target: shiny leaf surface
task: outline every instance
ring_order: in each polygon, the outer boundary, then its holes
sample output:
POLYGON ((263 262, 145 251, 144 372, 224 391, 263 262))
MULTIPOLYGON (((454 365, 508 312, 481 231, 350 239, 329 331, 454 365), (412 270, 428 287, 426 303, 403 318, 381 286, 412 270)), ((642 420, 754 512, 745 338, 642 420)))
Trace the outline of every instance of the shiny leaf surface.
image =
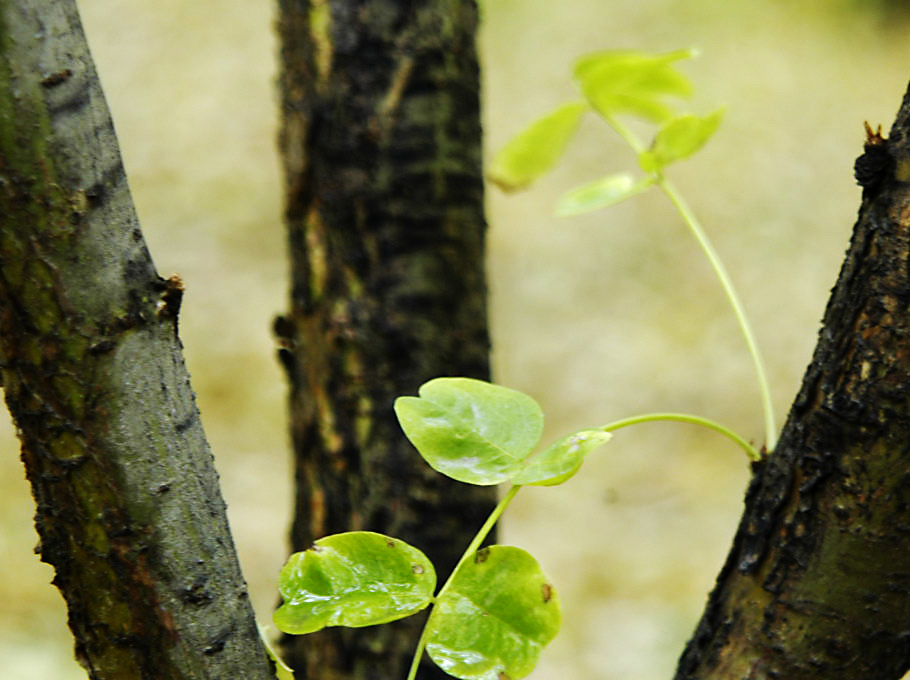
POLYGON ((292 555, 282 569, 278 586, 285 603, 273 615, 275 625, 284 632, 294 634, 310 633, 328 626, 360 627, 384 623, 406 617, 426 607, 432 598, 436 583, 434 567, 422 552, 400 540, 371 532, 348 532, 319 539, 310 549, 292 555))
POLYGON ((565 482, 577 473, 586 455, 612 438, 612 434, 601 429, 592 429, 577 432, 561 439, 533 458, 529 464, 515 477, 511 480, 513 484, 526 485, 553 486, 565 482))
POLYGON ((448 588, 438 599, 428 622, 427 652, 433 661, 448 674, 467 680, 516 680, 529 674, 536 665, 541 649, 552 640, 560 628, 561 616, 558 595, 534 558, 524 550, 507 546, 492 546, 479 551, 459 569, 448 588))
POLYGON ((419 390, 419 397, 399 397, 395 403, 395 411, 403 431, 431 467, 455 480, 480 485, 491 485, 507 481, 521 469, 523 460, 530 454, 539 441, 543 426, 543 415, 539 406, 532 398, 520 392, 483 381, 465 378, 438 378, 425 383, 419 390))

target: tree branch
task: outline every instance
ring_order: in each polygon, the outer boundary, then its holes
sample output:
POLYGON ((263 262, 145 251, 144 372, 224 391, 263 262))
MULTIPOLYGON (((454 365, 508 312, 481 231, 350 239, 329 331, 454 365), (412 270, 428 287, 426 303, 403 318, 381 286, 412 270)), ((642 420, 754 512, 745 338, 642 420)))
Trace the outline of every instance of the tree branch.
POLYGON ((113 128, 73 1, 22 0, 0 4, 0 353, 0 374, 22 444, 22 457, 36 502, 41 558, 55 567, 55 583, 65 597, 78 658, 93 678, 133 678, 274 677, 258 634, 229 532, 210 451, 205 440, 175 329, 182 287, 177 278, 159 279, 139 230, 113 128))

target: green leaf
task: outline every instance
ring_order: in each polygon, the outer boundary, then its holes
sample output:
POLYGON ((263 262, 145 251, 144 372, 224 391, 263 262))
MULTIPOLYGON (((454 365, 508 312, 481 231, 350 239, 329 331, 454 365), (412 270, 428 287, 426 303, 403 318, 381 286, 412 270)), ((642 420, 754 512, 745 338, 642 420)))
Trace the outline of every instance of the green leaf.
POLYGON ((603 69, 614 68, 621 72, 635 72, 658 66, 665 66, 681 60, 690 59, 698 56, 699 52, 696 48, 686 48, 663 53, 653 53, 634 50, 603 50, 580 57, 575 63, 572 73, 578 78, 586 78, 603 69))
POLYGON ((517 135, 494 157, 488 177, 491 181, 505 191, 513 191, 525 188, 555 165, 571 138, 577 130, 582 114, 590 108, 583 102, 566 103, 530 125, 517 135))
POLYGON ((510 481, 517 485, 529 485, 552 486, 565 482, 577 473, 586 455, 612 438, 612 434, 601 429, 582 430, 559 440, 538 455, 515 477, 510 481))
POLYGON ((285 602, 273 615, 274 624, 285 633, 306 634, 331 626, 359 627, 379 624, 403 618, 425 608, 431 600, 436 583, 436 575, 432 564, 421 551, 400 540, 375 533, 358 531, 332 535, 318 540, 308 550, 293 554, 282 569, 279 579, 279 589, 285 602))
POLYGON ((560 198, 555 211, 557 216, 571 216, 585 213, 611 206, 647 190, 655 181, 654 176, 648 176, 636 182, 630 173, 619 173, 610 175, 573 189, 560 198))
POLYGON ((643 170, 651 173, 660 171, 669 164, 692 155, 705 144, 718 128, 725 112, 725 108, 721 108, 703 117, 692 114, 681 115, 668 121, 657 134, 651 148, 639 154, 639 163, 643 170))
POLYGON ((521 469, 523 460, 531 453, 539 441, 543 426, 543 414, 538 404, 530 397, 520 392, 483 381, 465 378, 438 378, 421 385, 418 397, 401 397, 396 400, 394 408, 403 431, 429 465, 439 472, 459 481, 480 485, 492 485, 507 481, 521 469))
POLYGON ((447 589, 439 596, 427 624, 427 651, 432 660, 445 672, 463 680, 516 680, 529 674, 536 665, 541 649, 554 638, 560 627, 561 617, 559 601, 555 590, 534 558, 524 550, 507 546, 492 546, 480 550, 458 570, 447 589))
POLYGON ((661 122, 673 116, 673 110, 665 101, 667 97, 687 98, 692 95, 693 87, 690 81, 673 66, 674 62, 694 56, 694 50, 680 50, 664 54, 653 54, 630 51, 610 51, 597 53, 583 57, 575 64, 574 73, 584 94, 598 112, 608 117, 618 114, 632 114, 656 122, 661 122))

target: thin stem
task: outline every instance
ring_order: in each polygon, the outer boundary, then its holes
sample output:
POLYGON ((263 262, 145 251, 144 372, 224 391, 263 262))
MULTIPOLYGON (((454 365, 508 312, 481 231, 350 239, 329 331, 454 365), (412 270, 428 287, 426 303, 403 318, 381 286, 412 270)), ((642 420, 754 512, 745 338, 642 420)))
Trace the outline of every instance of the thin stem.
POLYGON ((777 431, 770 390, 762 357, 750 323, 734 286, 720 258, 697 219, 681 196, 670 182, 661 176, 658 183, 679 212, 708 259, 729 301, 744 338, 756 372, 764 417, 766 447, 769 452, 773 450, 776 444, 777 431))
POLYGON ((630 128, 623 124, 619 119, 607 114, 602 114, 608 123, 623 139, 633 150, 637 155, 645 150, 645 145, 630 128))
MULTIPOLYGON (((448 589, 454 577, 462 566, 479 548, 503 513, 522 487, 518 485, 513 485, 496 506, 470 543, 446 581, 434 598, 435 603, 448 589)), ((420 661, 424 652, 429 627, 425 625, 418 642, 408 675, 406 680, 415 680, 420 661)))
POLYGON ((699 416, 680 413, 658 412, 635 416, 613 422, 604 427, 605 431, 611 432, 634 425, 651 422, 666 421, 683 422, 698 425, 712 430, 728 438, 742 448, 753 462, 761 460, 761 455, 750 443, 728 428, 715 421, 699 416))
POLYGON ((416 680, 416 676, 423 653, 426 646, 426 639, 429 631, 428 620, 420 635, 413 659, 412 660, 408 675, 406 680, 416 680))
MULTIPOLYGON (((698 416, 680 413, 659 412, 630 417, 616 421, 605 426, 602 430, 611 432, 637 424, 661 421, 673 421, 695 424, 715 431, 728 438, 741 447, 751 460, 761 460, 761 455, 744 439, 728 428, 712 420, 698 416)), ((513 484, 499 502, 471 541, 446 581, 433 599, 434 604, 444 595, 461 567, 479 548, 503 513, 523 486, 513 484)), ((408 674, 407 680, 415 680, 420 661, 426 648, 429 626, 425 625, 418 641, 408 674)))
MULTIPOLYGON (((764 418, 765 438, 766 450, 770 452, 776 446, 777 430, 770 390, 762 357, 754 334, 736 290, 720 258, 699 222, 677 190, 660 172, 657 176, 657 183, 672 202, 708 259, 731 306, 745 341, 756 373, 764 418)), ((612 126, 638 155, 645 148, 634 132, 613 116, 605 116, 606 121, 612 126)))

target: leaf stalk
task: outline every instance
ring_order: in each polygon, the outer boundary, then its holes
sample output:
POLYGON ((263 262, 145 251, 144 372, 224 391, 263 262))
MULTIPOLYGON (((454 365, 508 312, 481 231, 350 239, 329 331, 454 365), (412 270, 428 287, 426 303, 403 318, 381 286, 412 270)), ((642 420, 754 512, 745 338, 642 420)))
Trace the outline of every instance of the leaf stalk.
MULTIPOLYGON (((771 394, 763 359, 750 323, 735 287, 720 257, 697 218, 676 188, 662 173, 658 171, 656 175, 656 183, 670 200, 707 258, 720 284, 731 307, 746 344, 756 374, 763 414, 765 434, 765 448, 769 453, 776 446, 777 430, 771 394)), ((631 129, 614 116, 604 115, 605 119, 638 155, 646 148, 631 129)))
MULTIPOLYGON (((512 485, 485 521, 472 540, 434 599, 434 603, 446 592, 454 577, 461 567, 480 547, 502 514, 512 501, 522 487, 518 485, 512 485)), ((426 623, 417 644, 408 675, 406 680, 415 680, 420 661, 426 646, 429 627, 426 623)))

